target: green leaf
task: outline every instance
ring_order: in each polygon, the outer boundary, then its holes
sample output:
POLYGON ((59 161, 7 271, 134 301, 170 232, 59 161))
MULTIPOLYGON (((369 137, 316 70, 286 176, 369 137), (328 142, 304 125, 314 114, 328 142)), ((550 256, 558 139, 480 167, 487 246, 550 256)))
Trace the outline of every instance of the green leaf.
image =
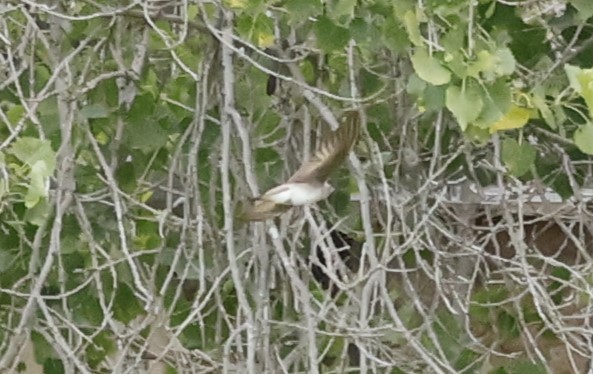
POLYGON ((328 18, 324 16, 320 16, 315 23, 314 29, 317 39, 318 46, 326 52, 331 52, 335 50, 340 50, 344 48, 348 42, 350 38, 349 30, 345 28, 336 25, 328 18))
POLYGON ((33 350, 36 363, 42 364, 49 359, 56 358, 57 355, 52 345, 39 333, 33 330, 30 337, 33 344, 33 350))
MULTIPOLYGON (((27 210, 24 217, 25 221, 37 226, 40 226, 44 223, 51 212, 51 207, 47 200, 48 199, 40 199, 27 210)), ((27 205, 27 200, 33 197, 25 197, 25 205, 27 205)), ((29 196, 29 190, 26 195, 29 196)))
MULTIPOLYGON (((88 96, 89 110, 97 115, 106 114, 104 113, 111 114, 111 108, 117 108, 121 102, 125 101, 127 99, 121 96, 129 96, 130 94, 124 92, 128 90, 124 90, 120 91, 116 78, 111 78, 100 81, 98 85, 89 92, 88 96), (96 105, 97 108, 93 109, 91 108, 96 105)), ((87 37, 86 33, 81 40, 87 37)), ((132 86, 136 84, 135 82, 131 82, 132 86)))
POLYGON ((591 155, 593 155, 593 123, 589 122, 584 125, 580 126, 574 133, 574 141, 578 148, 584 153, 591 155))
POLYGON ((132 104, 127 114, 126 119, 131 122, 141 123, 154 113, 157 106, 157 102, 154 96, 152 91, 146 90, 140 95, 136 95, 132 104))
POLYGON ((533 374, 545 374, 548 372, 544 366, 527 360, 520 360, 514 359, 516 360, 512 360, 512 363, 506 366, 506 373, 511 374, 522 374, 526 373, 533 374))
POLYGON ((553 302, 558 305, 562 300, 564 295, 563 294, 562 289, 567 282, 571 277, 571 272, 567 268, 563 267, 557 267, 552 271, 551 275, 552 277, 560 279, 561 281, 554 279, 549 284, 546 288, 547 292, 551 295, 553 302))
POLYGON ((593 116, 593 69, 582 69, 573 65, 565 64, 565 71, 569 79, 570 85, 575 91, 581 95, 585 101, 589 110, 589 117, 593 116))
MULTIPOLYGON (((85 288, 71 297, 69 300, 69 304, 74 319, 77 323, 88 324, 95 326, 100 326, 104 316, 99 300, 95 295, 93 289, 85 288)), ((77 268, 84 267, 84 264, 78 264, 77 268)))
POLYGON ((528 143, 519 144, 515 139, 508 138, 503 140, 502 145, 502 152, 501 157, 503 162, 511 174, 519 178, 529 171, 534 164, 536 155, 536 150, 528 143))
POLYGON ((494 72, 499 76, 510 75, 514 73, 516 66, 516 62, 514 56, 512 52, 509 48, 503 48, 496 51, 495 56, 495 68, 494 72))
POLYGON ((326 337, 322 337, 320 344, 320 348, 322 348, 325 353, 326 351, 325 360, 333 360, 339 358, 344 350, 346 342, 343 337, 333 338, 326 337))
POLYGON ((199 327, 195 323, 187 326, 183 330, 179 336, 179 341, 185 348, 190 349, 198 349, 202 348, 201 339, 201 332, 199 327))
POLYGON ((423 99, 426 109, 436 111, 441 110, 445 105, 445 95, 446 93, 445 86, 436 86, 430 85, 425 88, 423 99))
POLYGON ((515 317, 507 312, 503 310, 498 315, 498 326, 497 326, 504 335, 509 338, 514 338, 519 336, 519 331, 517 321, 515 317))
POLYGON ((478 118, 475 122, 475 125, 484 128, 488 128, 495 122, 501 119, 511 108, 511 90, 509 84, 507 84, 505 79, 499 79, 492 84, 484 86, 485 90, 483 96, 484 104, 482 110, 478 118))
POLYGON ((120 282, 117 287, 113 307, 114 318, 124 323, 128 323, 142 313, 143 313, 143 310, 132 290, 126 283, 120 282))
POLYGON ((328 201, 334 208, 336 213, 340 216, 348 216, 349 210, 351 206, 350 202, 351 200, 351 195, 349 192, 342 190, 335 191, 329 196, 328 201))
POLYGON ((499 303, 509 297, 509 290, 500 286, 496 286, 491 288, 484 288, 477 291, 472 297, 472 302, 470 305, 470 315, 478 321, 484 323, 490 323, 490 315, 493 307, 487 304, 499 303))
POLYGON ((446 356, 450 358, 456 357, 461 348, 461 344, 459 337, 461 334, 461 330, 459 324, 459 320, 455 318, 452 314, 444 312, 437 312, 437 320, 433 322, 433 328, 436 336, 446 356))
POLYGON ((495 58, 488 50, 483 50, 477 53, 477 60, 473 62, 468 66, 467 71, 467 75, 477 78, 479 78, 479 74, 482 72, 491 72, 494 70, 495 62, 495 58))
POLYGON ((224 4, 233 9, 245 9, 248 5, 249 1, 247 0, 227 0, 224 4))
POLYGON ((467 68, 467 63, 466 59, 464 55, 461 51, 454 51, 445 53, 442 61, 446 62, 446 67, 455 75, 463 80, 467 78, 468 69, 467 68))
POLYGON ((46 177, 52 175, 55 169, 56 161, 56 154, 52 149, 49 141, 40 140, 39 138, 23 137, 15 141, 8 152, 12 154, 20 160, 31 167, 39 161, 43 161, 46 165, 45 166, 46 177))
POLYGON ((369 24, 364 18, 360 17, 356 17, 351 21, 349 26, 351 37, 359 44, 363 44, 372 48, 379 48, 380 45, 377 44, 377 40, 381 37, 380 31, 377 25, 373 24, 369 24))
POLYGON ((107 118, 109 115, 109 111, 106 107, 101 104, 91 104, 82 108, 79 113, 85 119, 107 118))
POLYGON ((568 64, 567 63, 564 67, 565 72, 569 80, 570 86, 578 93, 582 92, 581 91, 581 87, 580 83, 578 79, 579 74, 582 73, 582 69, 576 66, 568 64))
POLYGON ((196 18, 199 12, 199 10, 198 5, 192 4, 193 5, 189 5, 187 11, 187 16, 189 20, 192 20, 196 18))
POLYGON ((255 134, 259 136, 263 136, 272 141, 283 139, 286 135, 286 131, 283 127, 279 126, 280 121, 281 123, 281 118, 276 112, 272 111, 266 111, 264 115, 260 118, 255 129, 255 134))
POLYGON ((406 88, 406 92, 412 95, 419 97, 422 95, 427 85, 425 80, 422 80, 416 73, 412 73, 408 78, 408 82, 406 88))
POLYGON ((132 148, 141 150, 142 152, 147 153, 157 150, 162 147, 165 146, 168 140, 168 134, 161 126, 154 117, 150 117, 141 122, 133 122, 129 123, 125 130, 128 143, 132 148))
POLYGON ((428 55, 427 49, 421 48, 416 50, 416 53, 411 58, 414 69, 418 76, 427 82, 436 85, 440 85, 448 83, 451 79, 451 73, 449 70, 442 66, 439 60, 433 56, 428 55))
POLYGON ((345 25, 349 23, 354 16, 354 10, 356 6, 357 0, 338 0, 336 1, 332 1, 327 3, 327 14, 329 14, 331 18, 340 24, 345 25))
POLYGON ((57 359, 47 359, 43 364, 43 373, 46 374, 61 374, 65 373, 64 365, 63 364, 62 360, 55 358, 57 359))
POLYGON ((548 126, 552 129, 556 129, 558 125, 557 124, 556 119, 552 111, 548 105, 545 100, 545 95, 541 86, 537 86, 533 91, 532 99, 532 103, 539 112, 541 116, 548 126))
POLYGON ((593 2, 589 0, 570 0, 570 2, 578 11, 576 14, 577 19, 584 22, 588 19, 593 16, 593 2))
POLYGON ((162 244, 162 240, 159 234, 158 223, 141 220, 136 222, 136 233, 137 235, 134 239, 134 244, 140 249, 152 249, 157 247, 162 244))
POLYGON ((384 83, 379 79, 377 75, 372 73, 365 69, 362 69, 359 75, 360 79, 361 91, 364 96, 370 96, 374 94, 384 87, 384 83))
POLYGON ((257 148, 255 152, 255 159, 256 163, 276 162, 280 161, 280 156, 277 151, 272 148, 257 148))
POLYGON ((36 64, 34 70, 35 68, 35 83, 34 87, 36 91, 42 90, 42 88, 46 85, 50 78, 51 78, 52 74, 51 70, 44 64, 36 64))
POLYGON ((6 112, 6 116, 10 124, 15 125, 20 121, 25 114, 25 110, 23 106, 19 105, 14 105, 6 112))
MULTIPOLYGON (((50 96, 41 102, 37 108, 38 117, 40 122, 43 123, 43 127, 46 135, 48 138, 53 140, 52 138, 60 139, 60 115, 56 97, 54 96, 50 96)), ((57 141, 53 144, 59 144, 57 141)))
POLYGON ((98 333, 93 339, 93 344, 88 344, 86 351, 86 355, 87 361, 91 368, 96 369, 99 364, 110 354, 116 351, 117 347, 111 335, 107 331, 103 330, 98 333))
POLYGON ((118 186, 123 192, 130 193, 134 192, 137 186, 138 178, 136 174, 136 170, 134 162, 122 162, 118 167, 114 175, 117 182, 118 186))
POLYGON ((420 31, 420 24, 415 12, 409 9, 404 15, 404 22, 405 28, 408 34, 409 40, 416 46, 423 46, 423 40, 420 31))
POLYGON ((570 180, 566 174, 560 174, 552 179, 551 183, 547 184, 564 199, 568 199, 574 196, 574 192, 571 185, 570 180))
POLYGON ((255 68, 249 70, 250 80, 243 79, 239 80, 235 86, 236 93, 237 97, 241 97, 240 103, 242 110, 248 113, 253 113, 254 115, 268 109, 270 107, 271 97, 267 95, 263 94, 258 95, 253 93, 258 92, 263 93, 267 91, 268 75, 255 68))
POLYGON ((446 106, 453 114, 457 120, 462 130, 465 130, 470 123, 477 119, 481 111, 483 105, 483 101, 479 89, 472 85, 467 85, 464 91, 460 87, 454 86, 450 86, 446 92, 446 106))
POLYGON ((480 354, 466 347, 458 356, 456 362, 455 360, 454 366, 457 370, 465 372, 477 372, 479 365, 480 354), (470 370, 473 368, 474 370, 470 370))
POLYGON ((16 141, 8 151, 31 168, 29 172, 29 182, 28 190, 25 197, 25 206, 30 209, 37 204, 41 198, 46 197, 48 192, 47 184, 50 176, 54 173, 56 162, 56 154, 51 148, 50 142, 46 140, 44 141, 36 138, 22 137, 16 141))
POLYGON ((480 146, 486 145, 490 140, 492 136, 488 129, 484 128, 471 124, 470 123, 464 131, 465 137, 480 146))
POLYGON ((36 205, 38 201, 42 198, 47 196, 48 190, 46 187, 47 175, 47 164, 43 161, 37 161, 32 167, 29 175, 30 183, 25 198, 25 205, 27 208, 31 208, 36 205))
POLYGON ((512 105, 511 109, 499 120, 494 123, 490 127, 490 132, 493 133, 499 131, 520 128, 524 127, 527 123, 530 117, 530 112, 528 109, 524 108, 514 105, 512 105))
POLYGON ((17 260, 17 255, 14 253, 10 251, 2 249, 1 251, 0 249, 0 273, 2 273, 8 269, 13 265, 13 262, 17 260))
POLYGON ((482 74, 487 80, 492 81, 498 77, 511 75, 514 72, 516 64, 515 59, 509 48, 504 48, 498 50, 493 54, 486 50, 479 51, 477 55, 477 60, 470 65, 467 70, 467 75, 477 78, 482 74))
POLYGON ((385 21, 381 27, 381 33, 384 45, 395 54, 402 53, 406 52, 410 44, 407 34, 401 24, 393 17, 387 17, 385 21))
POLYGON ((460 25, 452 25, 446 32, 441 41, 444 48, 448 52, 461 50, 465 44, 465 36, 467 28, 460 25))
POLYGON ((323 10, 323 8, 320 0, 287 0, 284 5, 290 17, 291 21, 302 22, 306 22, 309 17, 320 15, 323 10))
MULTIPOLYGON (((273 44, 274 40, 273 27, 273 20, 263 14, 259 14, 254 16, 248 13, 243 13, 237 20, 237 31, 244 37, 250 40, 260 47, 268 47, 273 44)), ((188 58, 192 58, 193 53, 190 49, 187 53, 188 58)))

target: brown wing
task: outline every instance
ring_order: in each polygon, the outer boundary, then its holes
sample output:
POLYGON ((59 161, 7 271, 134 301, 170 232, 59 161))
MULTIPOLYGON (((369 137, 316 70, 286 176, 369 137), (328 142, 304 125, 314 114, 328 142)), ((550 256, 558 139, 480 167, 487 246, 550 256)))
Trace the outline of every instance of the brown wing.
POLYGON ((348 111, 342 117, 340 126, 336 131, 328 133, 323 139, 312 157, 299 168, 291 177, 287 183, 309 182, 312 180, 316 180, 320 182, 324 182, 335 168, 345 159, 358 139, 360 128, 360 118, 358 112, 354 111, 348 111))

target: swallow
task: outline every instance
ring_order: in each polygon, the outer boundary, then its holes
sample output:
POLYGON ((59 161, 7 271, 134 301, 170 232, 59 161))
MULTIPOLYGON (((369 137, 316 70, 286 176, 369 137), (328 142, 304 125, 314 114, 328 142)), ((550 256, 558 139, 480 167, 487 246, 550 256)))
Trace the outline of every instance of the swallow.
POLYGON ((357 111, 349 111, 344 114, 337 130, 326 134, 309 160, 303 163, 299 169, 284 183, 270 189, 260 196, 252 199, 245 211, 244 218, 249 221, 264 221, 280 215, 295 206, 309 205, 327 198, 335 189, 326 181, 331 173, 339 167, 357 142, 360 132, 360 118, 357 111))

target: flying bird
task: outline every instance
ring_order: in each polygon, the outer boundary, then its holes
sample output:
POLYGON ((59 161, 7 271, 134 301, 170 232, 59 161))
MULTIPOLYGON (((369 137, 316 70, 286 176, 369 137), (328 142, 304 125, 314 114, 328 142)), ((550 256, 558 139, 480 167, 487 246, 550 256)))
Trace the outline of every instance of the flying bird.
POLYGON ((244 218, 249 221, 263 221, 280 215, 294 206, 301 206, 311 204, 326 198, 335 190, 327 181, 328 177, 342 163, 358 140, 360 129, 360 118, 357 111, 347 111, 342 118, 340 127, 335 131, 326 134, 309 160, 303 163, 299 169, 285 182, 267 191, 262 195, 253 199, 245 211, 244 218))

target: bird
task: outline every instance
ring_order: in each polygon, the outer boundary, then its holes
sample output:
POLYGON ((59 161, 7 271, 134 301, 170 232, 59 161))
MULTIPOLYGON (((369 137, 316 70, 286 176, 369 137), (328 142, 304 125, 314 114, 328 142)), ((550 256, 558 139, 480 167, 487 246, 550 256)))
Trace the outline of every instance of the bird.
POLYGON ((343 115, 340 121, 340 125, 336 131, 326 133, 313 154, 286 182, 272 188, 260 196, 252 198, 245 211, 243 218, 248 221, 264 221, 280 215, 295 206, 302 206, 312 204, 327 198, 335 189, 327 181, 328 177, 342 163, 358 140, 360 132, 360 117, 357 111, 350 110, 343 115))

